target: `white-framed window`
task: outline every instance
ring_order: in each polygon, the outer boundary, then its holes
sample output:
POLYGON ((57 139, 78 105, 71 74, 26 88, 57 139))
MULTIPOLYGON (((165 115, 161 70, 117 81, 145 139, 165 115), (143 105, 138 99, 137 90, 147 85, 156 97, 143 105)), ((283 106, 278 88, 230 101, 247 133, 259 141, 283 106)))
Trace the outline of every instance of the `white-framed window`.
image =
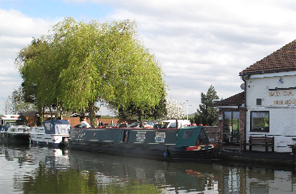
POLYGON ((136 142, 145 142, 145 140, 146 132, 137 132, 136 137, 136 142))
POLYGON ((164 143, 165 141, 166 136, 165 132, 156 132, 155 137, 155 142, 158 143, 164 143))
POLYGON ((269 132, 269 111, 252 111, 251 114, 251 127, 250 131, 255 132, 269 132))

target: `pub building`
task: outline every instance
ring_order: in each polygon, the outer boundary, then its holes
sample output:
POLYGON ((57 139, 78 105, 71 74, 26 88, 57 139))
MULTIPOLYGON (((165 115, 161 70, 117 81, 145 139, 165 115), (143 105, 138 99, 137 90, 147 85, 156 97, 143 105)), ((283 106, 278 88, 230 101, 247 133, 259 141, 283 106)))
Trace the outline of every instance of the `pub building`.
MULTIPOLYGON (((222 138, 224 143, 236 143, 240 145, 249 143, 249 137, 260 137, 273 138, 273 144, 272 149, 276 152, 291 152, 293 146, 296 142, 296 40, 295 40, 243 70, 239 74, 243 81, 242 88, 244 92, 235 95, 229 98, 214 103, 219 111, 218 125, 219 129, 223 131, 223 137, 222 138)), ((253 150, 264 151, 265 146, 253 146, 253 150)), ((251 147, 246 146, 248 150, 251 147)))

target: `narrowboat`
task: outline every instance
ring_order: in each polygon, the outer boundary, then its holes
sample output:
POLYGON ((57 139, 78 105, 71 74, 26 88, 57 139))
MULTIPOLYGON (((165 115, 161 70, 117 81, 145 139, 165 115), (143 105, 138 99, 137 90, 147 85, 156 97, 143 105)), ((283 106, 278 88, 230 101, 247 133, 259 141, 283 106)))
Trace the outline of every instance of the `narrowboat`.
POLYGON ((75 128, 71 128, 70 134, 69 147, 72 149, 76 149, 114 154, 132 155, 137 156, 157 158, 199 160, 212 158, 214 151, 215 145, 210 143, 209 142, 208 138, 203 126, 198 126, 179 128, 154 128, 150 129, 140 128, 82 128, 78 126, 73 127, 75 128))
POLYGON ((42 122, 43 126, 37 127, 32 127, 30 134, 30 140, 32 144, 42 145, 49 146, 57 147, 66 146, 68 143, 69 133, 71 126, 67 120, 49 120, 42 122))
POLYGON ((0 138, 2 142, 6 142, 12 144, 29 144, 29 135, 30 127, 24 124, 26 123, 14 122, 7 122, 0 132, 0 138))

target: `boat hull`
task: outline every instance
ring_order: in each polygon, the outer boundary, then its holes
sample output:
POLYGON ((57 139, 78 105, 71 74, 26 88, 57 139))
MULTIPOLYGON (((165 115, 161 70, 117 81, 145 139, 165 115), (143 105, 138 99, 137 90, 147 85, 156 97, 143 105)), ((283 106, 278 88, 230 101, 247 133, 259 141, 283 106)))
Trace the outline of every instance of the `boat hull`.
POLYGON ((138 145, 121 144, 103 143, 78 142, 77 142, 70 140, 69 147, 72 149, 80 150, 89 151, 100 153, 104 153, 120 155, 134 156, 135 157, 140 156, 146 158, 152 158, 169 160, 170 159, 175 160, 173 159, 184 160, 208 160, 213 158, 213 150, 192 151, 179 151, 175 150, 174 146, 147 146, 138 144, 138 145))
POLYGON ((55 147, 63 147, 68 145, 68 141, 69 135, 56 135, 50 134, 34 133, 30 133, 30 141, 32 144, 44 146, 55 147))
POLYGON ((12 133, 6 132, 1 132, 1 138, 0 138, 2 142, 8 143, 19 144, 29 144, 29 133, 22 133, 10 132, 12 133))

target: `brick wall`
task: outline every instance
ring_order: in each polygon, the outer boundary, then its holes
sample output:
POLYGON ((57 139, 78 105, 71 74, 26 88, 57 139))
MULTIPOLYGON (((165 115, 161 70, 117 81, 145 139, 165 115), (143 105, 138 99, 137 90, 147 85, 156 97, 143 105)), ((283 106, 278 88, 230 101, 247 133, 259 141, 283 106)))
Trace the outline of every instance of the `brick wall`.
POLYGON ((217 144, 217 145, 222 143, 221 134, 221 130, 217 127, 219 126, 204 126, 204 128, 206 132, 210 142, 211 143, 217 144))
MULTIPOLYGON (((130 124, 134 122, 136 122, 136 120, 132 120, 116 119, 106 119, 96 118, 97 125, 96 126, 98 125, 99 121, 102 121, 103 124, 112 124, 110 123, 116 124, 120 124, 124 122, 128 122, 126 123, 130 124)), ((73 126, 81 123, 79 117, 71 117, 69 118, 65 117, 62 119, 68 120, 71 126, 73 126)), ((90 123, 90 119, 88 118, 86 118, 86 120, 89 124, 90 123)))

